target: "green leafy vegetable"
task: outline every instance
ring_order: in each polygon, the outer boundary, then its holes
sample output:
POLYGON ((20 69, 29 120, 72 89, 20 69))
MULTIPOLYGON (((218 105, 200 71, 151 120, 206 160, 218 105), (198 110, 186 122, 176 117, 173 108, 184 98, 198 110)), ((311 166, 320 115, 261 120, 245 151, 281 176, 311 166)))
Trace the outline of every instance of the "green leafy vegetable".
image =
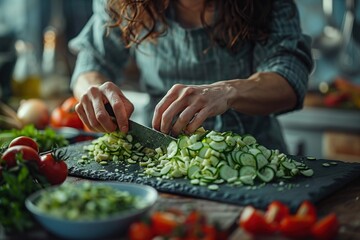
POLYGON ((45 130, 40 130, 36 129, 33 125, 28 125, 20 130, 16 129, 8 130, 4 130, 0 132, 0 145, 7 145, 13 139, 19 136, 27 136, 32 138, 39 144, 39 148, 40 152, 51 150, 51 149, 66 146, 70 143, 61 135, 56 134, 56 133, 53 129, 49 128, 43 129, 45 130))
POLYGON ((20 232, 30 228, 33 226, 33 222, 29 213, 24 204, 26 198, 32 193, 42 188, 48 184, 44 177, 39 174, 36 164, 28 161, 24 162, 19 155, 17 162, 17 166, 10 169, 4 168, 2 170, 2 175, 0 178, 0 223, 8 233, 15 232, 20 232))

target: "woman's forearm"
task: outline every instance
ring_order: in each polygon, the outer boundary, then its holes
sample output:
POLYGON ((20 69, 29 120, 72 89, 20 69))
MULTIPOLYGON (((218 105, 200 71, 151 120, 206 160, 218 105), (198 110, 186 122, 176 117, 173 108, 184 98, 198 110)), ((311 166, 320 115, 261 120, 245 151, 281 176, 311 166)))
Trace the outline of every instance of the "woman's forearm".
POLYGON ((296 106, 297 100, 296 94, 285 78, 276 73, 269 72, 267 73, 257 73, 251 76, 246 80, 229 80, 224 82, 226 91, 228 91, 228 106, 233 109, 240 112, 251 115, 265 115, 292 109, 296 106))

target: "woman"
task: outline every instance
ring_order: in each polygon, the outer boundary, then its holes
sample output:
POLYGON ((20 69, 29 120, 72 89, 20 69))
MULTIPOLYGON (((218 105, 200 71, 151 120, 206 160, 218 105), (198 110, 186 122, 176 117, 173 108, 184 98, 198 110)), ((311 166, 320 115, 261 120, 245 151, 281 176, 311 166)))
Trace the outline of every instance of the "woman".
POLYGON ((142 1, 130 0, 113 0, 106 2, 95 0, 94 5, 94 14, 78 37, 70 43, 70 47, 79 53, 72 81, 73 92, 79 101, 76 110, 85 124, 92 130, 108 132, 114 131, 117 127, 124 132, 128 132, 128 121, 133 111, 133 105, 123 94, 114 81, 122 81, 122 71, 130 55, 134 58, 140 71, 142 84, 151 97, 148 110, 154 129, 177 136, 182 132, 191 133, 201 126, 207 129, 222 131, 232 131, 241 134, 252 134, 264 146, 286 152, 286 147, 275 115, 302 108, 309 75, 313 64, 311 56, 309 39, 301 33, 298 12, 293 0, 146 0, 142 1), (108 102, 112 107, 116 116, 116 123, 113 122, 103 106, 108 102))

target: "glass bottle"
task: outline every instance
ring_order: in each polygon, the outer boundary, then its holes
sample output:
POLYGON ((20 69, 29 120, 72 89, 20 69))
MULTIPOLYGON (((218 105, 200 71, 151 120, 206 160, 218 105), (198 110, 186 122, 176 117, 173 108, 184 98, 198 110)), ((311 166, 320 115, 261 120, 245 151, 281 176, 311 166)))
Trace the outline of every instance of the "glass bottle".
POLYGON ((17 55, 17 60, 15 64, 11 85, 12 89, 13 96, 20 99, 39 98, 41 93, 41 74, 40 69, 33 46, 29 43, 19 40, 15 43, 15 47, 17 55))

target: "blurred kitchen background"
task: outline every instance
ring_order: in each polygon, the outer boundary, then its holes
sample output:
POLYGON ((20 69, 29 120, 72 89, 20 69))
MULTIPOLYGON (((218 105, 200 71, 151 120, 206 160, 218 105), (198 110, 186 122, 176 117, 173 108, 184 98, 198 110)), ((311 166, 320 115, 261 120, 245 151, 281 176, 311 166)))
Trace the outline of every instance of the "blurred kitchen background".
MULTIPOLYGON (((315 67, 309 83, 309 91, 303 110, 279 116, 283 128, 290 154, 312 156, 319 158, 338 159, 349 161, 360 161, 360 4, 358 0, 296 0, 300 13, 303 31, 313 37, 313 54, 315 61, 315 67)), ((70 77, 75 63, 75 55, 68 50, 67 45, 68 41, 78 34, 91 15, 91 0, 0 0, 0 96, 2 101, 16 108, 19 101, 24 98, 44 98, 48 103, 57 102, 71 95, 69 87, 70 77)), ((138 84, 138 73, 134 64, 129 64, 125 75, 132 80, 123 86, 129 98, 133 99, 136 109, 133 118, 142 123, 141 110, 150 98, 141 91, 138 84)))

